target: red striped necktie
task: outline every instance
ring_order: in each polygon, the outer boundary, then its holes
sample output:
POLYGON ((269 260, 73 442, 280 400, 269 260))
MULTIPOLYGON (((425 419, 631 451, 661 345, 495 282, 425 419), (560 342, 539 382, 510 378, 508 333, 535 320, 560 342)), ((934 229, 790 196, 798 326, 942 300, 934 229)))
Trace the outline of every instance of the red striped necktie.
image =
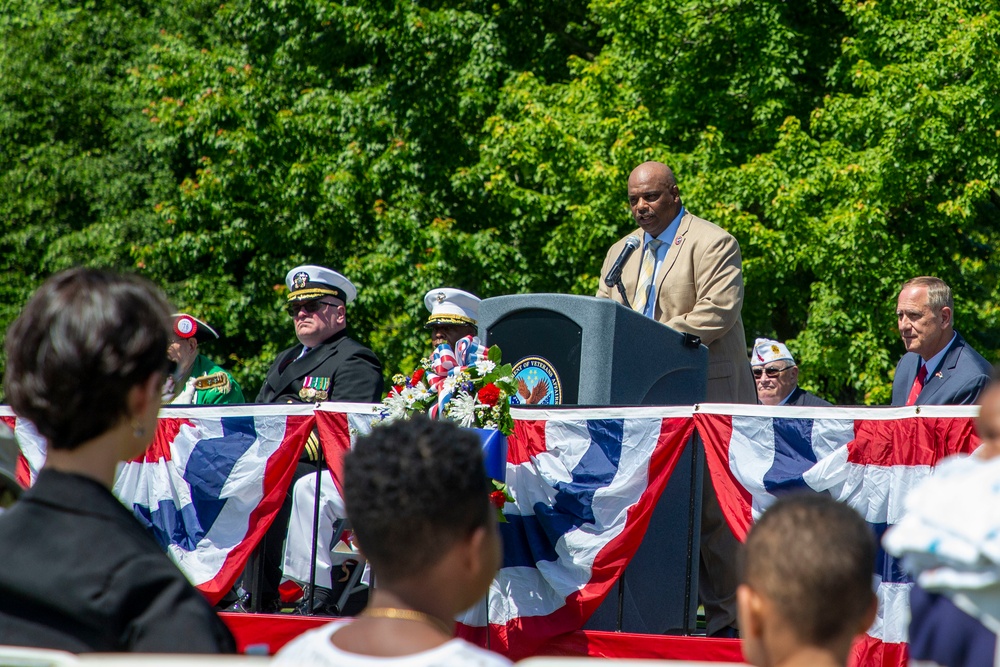
POLYGON ((924 386, 927 373, 927 364, 922 364, 919 370, 911 388, 905 405, 909 406, 914 405, 924 386))

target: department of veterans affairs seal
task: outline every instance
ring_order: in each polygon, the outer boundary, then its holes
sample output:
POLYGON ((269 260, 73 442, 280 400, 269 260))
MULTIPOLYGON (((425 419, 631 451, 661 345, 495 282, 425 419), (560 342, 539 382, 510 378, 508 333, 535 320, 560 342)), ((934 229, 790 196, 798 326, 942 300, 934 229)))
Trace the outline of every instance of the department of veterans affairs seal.
POLYGON ((523 358, 513 366, 514 377, 518 385, 518 391, 512 396, 510 401, 512 406, 523 405, 561 405, 561 382, 557 372, 551 363, 542 357, 532 356, 523 358))

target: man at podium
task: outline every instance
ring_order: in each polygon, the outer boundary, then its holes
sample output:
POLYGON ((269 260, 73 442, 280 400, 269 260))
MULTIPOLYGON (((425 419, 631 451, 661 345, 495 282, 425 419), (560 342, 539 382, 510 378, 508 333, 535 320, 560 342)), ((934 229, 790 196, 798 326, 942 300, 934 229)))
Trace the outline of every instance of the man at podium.
MULTIPOLYGON (((756 404, 756 397, 741 314, 744 292, 740 249, 735 238, 720 227, 688 212, 683 205, 672 169, 660 162, 646 162, 633 169, 628 180, 629 207, 638 228, 610 247, 603 264, 597 296, 615 300, 682 333, 697 335, 709 350, 706 402, 756 404), (622 265, 620 279, 623 290, 608 288, 603 279, 617 262, 622 265), (629 255, 628 245, 640 251, 629 255), (626 241, 633 236, 639 243, 626 241)), ((714 492, 705 474, 702 514, 700 597, 705 608, 708 634, 719 636, 735 635, 736 541, 723 518, 714 492)))

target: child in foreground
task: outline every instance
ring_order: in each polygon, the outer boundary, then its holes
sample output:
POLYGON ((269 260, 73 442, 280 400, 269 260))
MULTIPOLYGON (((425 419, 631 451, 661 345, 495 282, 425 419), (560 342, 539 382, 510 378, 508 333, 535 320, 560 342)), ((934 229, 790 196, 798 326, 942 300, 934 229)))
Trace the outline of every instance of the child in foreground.
POLYGON ((447 422, 418 417, 374 428, 370 435, 360 438, 344 463, 344 498, 358 545, 371 567, 376 584, 368 608, 354 621, 335 621, 300 636, 278 652, 273 664, 357 667, 400 661, 411 667, 461 665, 504 667, 512 664, 503 657, 453 637, 455 616, 483 598, 500 564, 500 542, 495 511, 489 500, 490 484, 485 471, 478 437, 447 422))
POLYGON ((745 545, 745 562, 743 582, 737 590, 739 621, 745 659, 758 667, 843 667, 846 663, 853 639, 872 625, 877 609, 877 600, 871 588, 876 548, 871 530, 855 510, 824 495, 795 495, 778 500, 751 529, 745 545))

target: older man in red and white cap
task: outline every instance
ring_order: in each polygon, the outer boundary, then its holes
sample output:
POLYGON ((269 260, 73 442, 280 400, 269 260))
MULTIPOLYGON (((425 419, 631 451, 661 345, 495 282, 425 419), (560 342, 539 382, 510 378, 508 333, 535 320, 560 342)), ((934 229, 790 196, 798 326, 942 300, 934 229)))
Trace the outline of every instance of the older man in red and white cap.
POLYGON ((173 326, 167 350, 167 357, 177 364, 177 369, 167 378, 163 391, 163 401, 175 404, 244 404, 245 399, 240 386, 230 373, 199 352, 199 347, 203 343, 219 339, 219 334, 205 322, 186 313, 178 313, 173 316, 173 326))
POLYGON ((760 404, 775 406, 781 405, 827 407, 832 404, 798 387, 797 383, 799 370, 788 348, 779 341, 759 337, 755 342, 751 358, 752 373, 755 380, 758 398, 760 404))

